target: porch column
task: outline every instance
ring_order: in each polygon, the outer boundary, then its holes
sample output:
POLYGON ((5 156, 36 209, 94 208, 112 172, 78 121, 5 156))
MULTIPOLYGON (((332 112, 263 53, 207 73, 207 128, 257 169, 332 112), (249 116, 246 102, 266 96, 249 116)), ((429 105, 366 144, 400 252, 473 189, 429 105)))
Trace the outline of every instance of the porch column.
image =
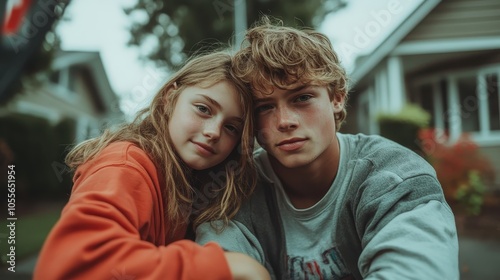
POLYGON ((385 113, 389 111, 390 106, 389 105, 390 100, 389 93, 388 81, 389 81, 386 69, 382 69, 376 73, 375 78, 375 88, 376 88, 375 92, 377 96, 377 101, 379 101, 375 104, 378 106, 377 111, 385 113))
POLYGON ((389 92, 388 91, 389 105, 388 111, 395 113, 400 111, 404 105, 406 101, 406 96, 404 82, 404 71, 402 63, 401 58, 397 56, 390 56, 387 61, 388 82, 388 86, 389 92))

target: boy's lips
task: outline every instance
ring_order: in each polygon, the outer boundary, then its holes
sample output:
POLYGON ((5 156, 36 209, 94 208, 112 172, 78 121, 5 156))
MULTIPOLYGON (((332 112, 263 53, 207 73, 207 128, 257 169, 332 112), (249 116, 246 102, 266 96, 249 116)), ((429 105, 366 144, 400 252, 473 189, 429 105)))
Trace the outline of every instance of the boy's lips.
POLYGON ((305 144, 306 138, 299 138, 296 137, 292 138, 286 139, 280 142, 276 145, 279 149, 286 151, 292 151, 296 150, 300 148, 305 144))

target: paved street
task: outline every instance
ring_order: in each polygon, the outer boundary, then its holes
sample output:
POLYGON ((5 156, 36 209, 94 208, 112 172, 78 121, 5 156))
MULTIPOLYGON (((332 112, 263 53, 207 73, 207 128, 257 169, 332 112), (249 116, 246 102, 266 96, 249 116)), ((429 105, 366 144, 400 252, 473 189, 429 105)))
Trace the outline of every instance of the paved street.
POLYGON ((479 240, 467 238, 459 238, 460 256, 461 280, 500 280, 500 241, 486 240, 479 240))

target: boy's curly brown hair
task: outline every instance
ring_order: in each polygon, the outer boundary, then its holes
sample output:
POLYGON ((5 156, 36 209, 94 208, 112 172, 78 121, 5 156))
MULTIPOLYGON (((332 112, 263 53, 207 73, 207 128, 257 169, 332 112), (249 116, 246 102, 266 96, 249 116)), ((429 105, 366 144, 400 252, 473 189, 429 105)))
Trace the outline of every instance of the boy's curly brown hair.
MULTIPOLYGON (((270 86, 282 89, 293 89, 304 85, 327 86, 331 100, 343 98, 344 105, 348 97, 347 75, 344 69, 340 64, 339 58, 333 49, 330 40, 323 34, 312 29, 303 28, 299 29, 283 26, 283 22, 268 16, 263 16, 257 23, 246 32, 246 36, 241 48, 233 58, 233 64, 235 75, 246 83, 250 84, 253 90, 266 94, 270 86)), ((346 117, 345 104, 342 111, 335 114, 337 131, 346 117)))

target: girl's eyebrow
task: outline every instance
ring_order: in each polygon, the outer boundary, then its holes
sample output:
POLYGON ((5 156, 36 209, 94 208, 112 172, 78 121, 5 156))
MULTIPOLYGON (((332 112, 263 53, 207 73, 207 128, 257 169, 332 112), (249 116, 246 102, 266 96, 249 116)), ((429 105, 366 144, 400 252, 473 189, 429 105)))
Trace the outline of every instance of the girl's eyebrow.
POLYGON ((244 123, 243 119, 239 117, 232 117, 231 119, 236 122, 240 125, 244 123))
MULTIPOLYGON (((199 96, 203 98, 216 107, 217 107, 218 110, 222 110, 222 106, 215 100, 206 95, 202 94, 196 94, 199 96)), ((243 119, 244 118, 236 117, 231 117, 230 119, 237 122, 241 124, 244 122, 243 119)))
POLYGON ((203 98, 216 107, 220 110, 222 109, 221 105, 216 101, 208 96, 203 94, 196 94, 199 96, 203 98))

